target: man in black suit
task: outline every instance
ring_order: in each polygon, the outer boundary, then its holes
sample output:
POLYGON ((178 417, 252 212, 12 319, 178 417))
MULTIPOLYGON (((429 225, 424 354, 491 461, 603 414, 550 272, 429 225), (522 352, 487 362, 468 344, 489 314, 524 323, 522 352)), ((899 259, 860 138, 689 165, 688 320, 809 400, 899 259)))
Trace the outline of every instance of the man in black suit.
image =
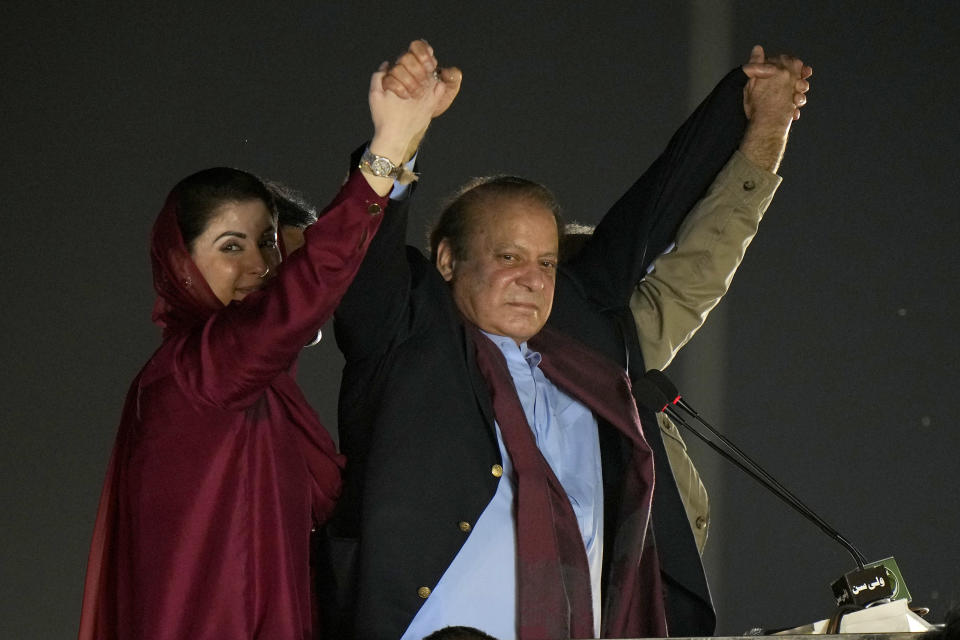
MULTIPOLYGON (((465 190, 442 216, 431 242, 432 261, 406 243, 406 204, 392 206, 336 316, 336 338, 346 357, 340 400, 340 443, 348 458, 343 496, 326 538, 329 565, 321 604, 331 607, 323 625, 336 638, 418 638, 447 625, 473 625, 500 637, 690 635, 710 635, 715 620, 695 544, 684 516, 652 414, 636 411, 624 373, 643 374, 642 358, 622 319, 632 292, 652 260, 668 246, 682 220, 737 148, 784 139, 806 88, 801 62, 783 58, 767 64, 755 49, 749 64, 729 74, 674 136, 665 152, 610 210, 584 248, 570 262, 560 262, 556 205, 546 188, 514 177, 488 180, 465 190), (652 459, 656 459, 656 488, 651 525, 652 459), (611 386, 591 387, 593 380, 610 380, 611 386), (519 438, 536 442, 533 454, 519 438), (583 538, 568 546, 570 531, 583 538), (540 543, 558 550, 541 554, 540 543)), ((388 75, 398 92, 443 91, 430 82, 436 61, 421 45, 402 57, 388 75)))

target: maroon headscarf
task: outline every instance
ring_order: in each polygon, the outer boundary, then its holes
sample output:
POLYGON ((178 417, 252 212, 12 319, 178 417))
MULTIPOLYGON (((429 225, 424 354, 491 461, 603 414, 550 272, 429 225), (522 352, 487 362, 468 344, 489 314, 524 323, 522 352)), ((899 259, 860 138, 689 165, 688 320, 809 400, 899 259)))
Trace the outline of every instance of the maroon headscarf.
POLYGON ((178 207, 178 196, 176 189, 168 195, 165 204, 153 226, 150 249, 154 286, 158 296, 155 302, 152 317, 153 321, 164 329, 164 336, 186 329, 206 320, 210 315, 223 307, 221 301, 217 298, 196 266, 183 240, 177 219, 178 207))

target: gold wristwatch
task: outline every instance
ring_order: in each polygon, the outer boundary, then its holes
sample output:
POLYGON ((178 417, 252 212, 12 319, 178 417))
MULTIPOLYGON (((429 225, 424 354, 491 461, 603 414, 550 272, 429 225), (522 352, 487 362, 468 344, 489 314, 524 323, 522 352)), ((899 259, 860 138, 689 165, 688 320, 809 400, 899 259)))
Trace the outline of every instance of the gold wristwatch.
POLYGON ((383 177, 395 179, 399 179, 403 171, 403 167, 396 165, 388 158, 374 154, 367 148, 363 153, 358 167, 363 171, 378 177, 383 177))
POLYGON ((396 165, 388 158, 374 154, 368 148, 363 153, 358 166, 362 172, 375 176, 380 177, 392 178, 402 185, 408 184, 417 180, 419 176, 412 171, 408 170, 402 165, 396 165))

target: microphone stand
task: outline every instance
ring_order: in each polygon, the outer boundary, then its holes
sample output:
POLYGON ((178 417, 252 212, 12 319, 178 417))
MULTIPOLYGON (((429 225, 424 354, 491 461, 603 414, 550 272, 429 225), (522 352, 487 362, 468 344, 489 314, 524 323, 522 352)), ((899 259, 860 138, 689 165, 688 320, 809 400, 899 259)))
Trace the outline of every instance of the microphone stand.
POLYGON ((679 424, 815 525, 844 548, 855 560, 857 568, 838 579, 832 585, 837 605, 841 607, 851 606, 858 608, 886 601, 893 595, 892 579, 883 565, 865 568, 866 558, 851 542, 773 477, 767 471, 704 419, 682 397, 675 386, 661 371, 653 369, 634 384, 635 396, 639 403, 656 412, 664 411, 679 424), (722 447, 695 428, 679 413, 678 407, 713 434, 726 448, 722 447))

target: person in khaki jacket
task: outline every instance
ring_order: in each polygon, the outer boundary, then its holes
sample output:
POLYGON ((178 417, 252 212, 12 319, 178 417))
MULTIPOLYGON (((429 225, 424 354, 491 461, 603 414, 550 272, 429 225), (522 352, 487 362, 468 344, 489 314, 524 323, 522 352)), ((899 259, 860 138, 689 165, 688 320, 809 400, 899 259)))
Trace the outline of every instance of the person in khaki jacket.
MULTIPOLYGON (((708 315, 726 293, 739 266, 782 179, 776 174, 785 150, 788 131, 753 131, 722 169, 701 199, 679 227, 673 246, 654 261, 647 275, 638 284, 629 302, 646 370, 665 369, 679 351, 704 323, 708 315)), ((664 413, 658 413, 657 417, 672 470, 699 550, 702 555, 707 540, 710 518, 708 493, 676 427, 664 413)), ((592 227, 573 223, 567 226, 564 251, 577 251, 592 227)), ((810 76, 811 70, 806 66, 802 73, 804 80, 810 76)), ((799 109, 806 101, 804 95, 793 119, 799 118, 799 109)))
MULTIPOLYGON (((777 173, 786 145, 786 135, 772 135, 757 139, 754 145, 746 144, 734 154, 712 184, 704 197, 685 219, 678 230, 674 247, 657 258, 647 276, 638 283, 630 304, 646 369, 665 369, 679 350, 703 324, 708 315, 727 291, 781 180, 777 173)), ((663 412, 657 417, 672 470, 701 555, 707 539, 710 518, 708 495, 677 428, 663 412)))

